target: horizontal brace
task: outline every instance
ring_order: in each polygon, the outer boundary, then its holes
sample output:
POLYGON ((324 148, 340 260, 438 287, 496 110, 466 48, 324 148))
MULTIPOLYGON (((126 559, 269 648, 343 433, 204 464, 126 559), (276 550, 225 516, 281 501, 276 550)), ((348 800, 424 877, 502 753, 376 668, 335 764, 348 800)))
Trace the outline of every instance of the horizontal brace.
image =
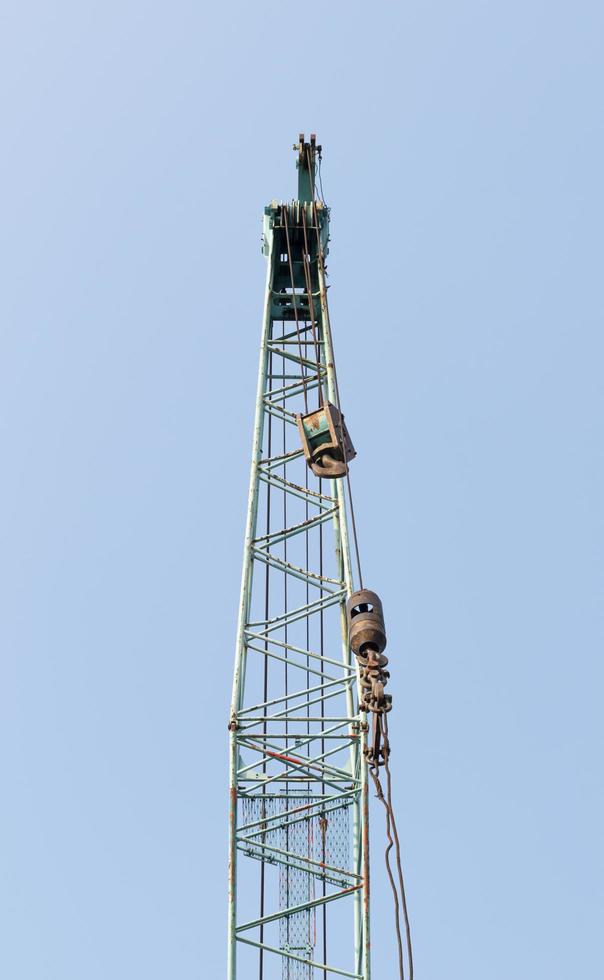
POLYGON ((297 423, 297 413, 292 412, 284 408, 282 403, 282 399, 274 401, 265 395, 262 400, 265 407, 273 410, 273 414, 277 414, 292 420, 297 423))
MULTIPOLYGON (((303 306, 308 306, 308 299, 309 295, 305 287, 301 286, 293 287, 289 286, 285 286, 282 288, 271 288, 271 295, 277 299, 284 299, 288 300, 293 299, 304 300, 303 306)), ((270 337, 272 341, 279 338, 270 337)))
POLYGON ((314 517, 287 528, 265 534, 253 539, 252 544, 257 544, 262 541, 266 541, 273 545, 280 543, 298 534, 307 532, 333 518, 338 513, 338 506, 328 509, 314 517))
POLYGON ((298 425, 294 417, 290 418, 276 410, 265 402, 264 403, 264 409, 265 413, 294 426, 298 425))
POLYGON ((284 627, 303 618, 324 610, 337 603, 343 602, 346 596, 346 590, 344 589, 338 592, 332 593, 327 596, 322 596, 310 603, 306 604, 267 620, 255 621, 249 622, 246 626, 246 632, 249 627, 265 626, 264 632, 257 637, 264 641, 265 634, 284 627))
POLYGON ((305 503, 314 505, 324 512, 330 508, 330 505, 335 501, 329 499, 329 503, 324 503, 322 499, 319 499, 319 495, 290 483, 279 478, 271 471, 267 473, 261 469, 258 472, 258 479, 267 485, 283 492, 297 498, 302 499, 305 503))
POLYGON ((281 371, 276 371, 278 372, 267 373, 266 378, 272 381, 275 380, 296 380, 300 381, 302 375, 299 373, 288 374, 281 371))
MULTIPOLYGON (((299 334, 300 337, 312 331, 312 323, 308 320, 299 317, 297 325, 295 329, 287 333, 281 334, 277 336, 271 335, 269 343, 281 343, 288 340, 297 339, 299 334)), ((276 322, 289 323, 289 320, 278 321, 276 322)))
POLYGON ((248 844, 239 842, 236 849, 247 857, 266 863, 281 865, 291 869, 299 871, 305 874, 312 875, 320 880, 339 887, 345 887, 348 883, 345 877, 338 878, 333 874, 326 871, 320 871, 310 868, 306 868, 286 859, 273 854, 271 856, 265 857, 260 849, 260 845, 255 842, 248 844))
MULTIPOLYGON (((294 767, 293 771, 297 771, 302 768, 319 770, 328 774, 330 778, 334 777, 348 778, 349 774, 347 770, 322 764, 318 760, 325 756, 309 757, 295 757, 288 752, 278 751, 279 746, 274 746, 272 750, 265 746, 256 744, 247 737, 245 741, 241 740, 238 741, 240 748, 249 749, 260 754, 266 763, 274 760, 291 765, 295 763, 299 764, 294 767)), ((253 762, 239 769, 238 776, 243 777, 249 772, 257 770, 258 762, 253 762)), ((348 748, 344 741, 331 754, 335 754, 348 748)))
POLYGON ((241 936, 237 936, 237 941, 296 961, 309 966, 314 969, 325 972, 330 972, 354 980, 363 980, 362 975, 320 963, 287 951, 262 943, 245 938, 241 936))
MULTIPOLYGON (((320 690, 324 690, 328 688, 348 681, 353 678, 336 678, 332 679, 326 683, 289 693, 253 706, 243 709, 239 712, 238 721, 244 712, 248 712, 268 707, 282 702, 291 700, 295 698, 307 696, 320 690)), ((258 651, 264 653, 267 651, 258 651)))
POLYGON ((356 676, 357 670, 356 664, 354 665, 345 664, 341 661, 296 646, 287 642, 279 640, 275 638, 268 638, 250 631, 246 628, 246 633, 249 637, 263 641, 300 654, 332 665, 348 671, 354 676, 356 676))
POLYGON ((313 800, 323 800, 327 801, 341 798, 348 792, 359 792, 360 786, 356 789, 352 788, 349 791, 338 789, 336 793, 325 793, 316 791, 314 787, 318 785, 313 777, 313 789, 304 791, 302 788, 298 791, 291 791, 275 793, 271 792, 265 792, 261 794, 254 793, 249 794, 243 789, 239 795, 240 800, 243 798, 256 800, 260 798, 273 799, 278 799, 282 801, 287 801, 297 799, 309 799, 309 793, 313 800))
MULTIPOLYGON (((288 714, 287 719, 288 723, 317 723, 341 721, 353 724, 359 724, 359 718, 345 718, 333 716, 329 717, 312 717, 304 715, 292 717, 288 714)), ((251 722, 254 726, 266 722, 280 721, 282 717, 278 716, 257 716, 249 719, 247 718, 243 721, 251 722)), ((253 725, 246 724, 239 727, 243 730, 246 730, 253 725)))
POLYGON ((311 770, 323 770, 323 775, 320 780, 327 785, 333 785, 335 781, 342 780, 353 780, 352 774, 349 775, 341 770, 333 770, 342 773, 342 776, 334 775, 324 776, 325 770, 321 765, 321 761, 341 751, 341 746, 324 753, 317 757, 309 764, 302 762, 295 765, 291 765, 283 772, 266 778, 263 785, 268 785, 276 780, 285 779, 286 781, 291 778, 291 773, 296 773, 303 769, 306 773, 310 773, 310 778, 316 778, 311 770))
POLYGON ((303 455, 303 449, 299 448, 287 452, 273 457, 262 458, 259 462, 259 469, 266 467, 269 473, 272 466, 278 466, 285 465, 289 462, 303 455))
MULTIPOLYGON (((281 813, 266 817, 263 819, 241 826, 239 830, 249 830, 283 818, 295 814, 302 814, 301 819, 305 819, 313 816, 316 814, 302 813, 315 807, 319 807, 321 813, 325 807, 325 812, 331 812, 335 810, 350 806, 353 801, 351 797, 355 796, 355 791, 351 790, 334 796, 324 797, 317 796, 311 803, 290 810, 286 810, 281 813), (337 805, 328 810, 324 804, 336 801, 337 805), (338 800, 347 800, 347 802, 341 803, 337 803, 338 800)), ((278 795, 266 794, 266 799, 284 799, 283 795, 278 795)), ((244 840, 248 838, 243 837, 244 840)))
POLYGON ((320 346, 325 344, 325 340, 299 340, 296 338, 288 339, 272 338, 271 343, 275 344, 279 343, 283 345, 296 346, 300 345, 307 346, 320 346))
POLYGON ((341 777, 326 779, 319 775, 305 774, 297 776, 287 775, 280 775, 273 777, 268 777, 263 773, 258 772, 242 777, 238 782, 238 792, 246 794, 248 798, 258 798, 262 796, 262 789, 268 785, 285 785, 288 793, 290 784, 306 786, 327 786, 335 791, 360 785, 360 780, 355 780, 351 777, 347 779, 341 777), (245 784, 251 784, 247 790, 245 784))
POLYGON ((300 567, 285 561, 271 552, 263 549, 251 547, 252 558, 286 574, 296 578, 306 584, 311 585, 324 591, 330 594, 334 594, 334 590, 332 590, 322 583, 339 586, 339 591, 343 588, 345 584, 342 580, 338 580, 300 567))
POLYGON ((262 792, 256 792, 255 787, 259 785, 263 787, 269 784, 278 784, 283 783, 287 785, 293 783, 330 786, 335 790, 342 789, 336 783, 346 783, 349 787, 353 784, 360 786, 360 780, 354 777, 326 780, 322 780, 321 777, 310 774, 298 776, 284 775, 280 775, 276 777, 268 777, 264 774, 258 772, 251 776, 246 776, 241 779, 241 787, 237 787, 239 795, 245 795, 249 798, 258 798, 262 796, 262 792), (250 783, 254 784, 254 790, 246 790, 243 783, 250 783))
MULTIPOLYGON (((303 492, 306 496, 319 498, 332 504, 338 505, 337 498, 319 491, 313 490, 307 487, 296 484, 271 472, 266 474, 276 483, 280 483, 291 489, 303 492)), ((285 457, 274 457, 274 460, 285 459, 285 457)), ((302 450, 296 450, 295 453, 302 454, 302 450)), ((266 461, 271 463, 271 460, 266 461)))
MULTIPOLYGON (((280 395, 284 399, 294 397, 303 394, 304 390, 309 391, 317 388, 319 383, 318 376, 316 375, 309 375, 306 381, 302 380, 302 376, 298 376, 295 382, 289 385, 282 386, 279 388, 265 390, 264 397, 273 400, 280 395)), ((321 372, 321 377, 324 377, 325 372, 321 372)))
MULTIPOLYGON (((339 723, 334 725, 322 732, 307 734, 301 738, 295 748, 296 752, 303 747, 330 734, 332 734, 344 727, 344 723, 339 723)), ((257 745, 250 740, 258 736, 252 735, 238 739, 239 743, 258 751, 272 758, 287 759, 286 755, 279 753, 272 753, 267 750, 267 746, 257 745)), ((348 773, 339 767, 329 767, 331 772, 346 776, 348 773)), ((302 757, 294 761, 302 761, 309 764, 315 761, 315 758, 302 757)), ((345 737, 341 733, 338 737, 342 742, 341 749, 346 748, 345 737)), ((240 772, 241 773, 254 768, 255 764, 243 768, 240 772)), ((271 738, 276 736, 266 734, 265 738, 271 738)), ((278 746, 271 746, 269 744, 268 748, 278 749, 278 746)))
MULTIPOLYGON (((245 744, 245 740, 251 737, 264 740, 273 738, 278 739, 286 739, 297 742, 293 747, 296 751, 303 744, 300 740, 308 733, 296 733, 291 731, 283 733, 254 733, 253 736, 241 735, 237 738, 239 742, 245 744)), ((359 738, 359 733, 355 732, 349 732, 345 734, 326 734, 320 730, 312 734, 312 739, 309 741, 328 739, 350 740, 359 738)))
POLYGON ((264 925, 295 914, 317 908, 353 894, 362 887, 362 882, 338 892, 315 899, 308 902, 279 911, 241 925, 237 927, 237 933, 241 932, 264 925))
MULTIPOLYGON (((304 703, 295 705, 276 714, 268 717, 267 722, 271 722, 283 720, 290 721, 290 713, 301 709, 308 708, 316 704, 323 703, 330 699, 338 696, 344 692, 336 690, 327 694, 318 697, 314 699, 310 699, 304 703)), ((348 682, 352 686, 352 680, 348 682)))
MULTIPOLYGON (((272 853, 278 854, 286 858, 290 858, 304 862, 306 864, 321 868, 344 877, 348 877, 362 882, 362 876, 353 872, 338 868, 325 863, 314 860, 304 855, 292 852, 270 845, 265 842, 251 841, 253 846, 272 853)), ((313 873, 310 869, 306 868, 299 869, 309 873, 313 873)), ((239 838, 239 842, 244 842, 244 839, 239 838)))
MULTIPOLYGON (((275 821, 286 815, 284 814, 276 815, 263 821, 258 821, 254 824, 250 826, 255 828, 253 834, 249 835, 248 834, 238 835, 238 839, 242 841, 250 841, 257 836, 265 833, 269 833, 277 829, 299 823, 309 819, 331 813, 351 805, 353 801, 351 800, 344 805, 340 804, 332 807, 327 807, 323 805, 319 805, 317 812, 311 813, 303 813, 296 816, 292 819, 288 819, 280 823, 275 827, 266 827, 269 819, 275 821)), ((247 830, 247 827, 242 827, 241 830, 247 830)), ((353 795, 352 790, 349 795, 353 795)))
MULTIPOLYGON (((300 664, 295 661, 265 649, 260 649, 250 644, 246 644, 247 649, 261 654, 284 663, 291 667, 298 668, 304 671, 329 680, 337 680, 330 675, 318 670, 309 667, 305 664, 300 664)), ((295 710, 300 706, 296 706, 295 710)))
POLYGON ((267 345, 269 352, 279 355, 284 359, 294 363, 296 363, 314 370, 316 369, 316 362, 304 357, 297 357, 285 350, 281 349, 271 342, 267 345))
MULTIPOLYGON (((327 752, 315 757, 297 757, 288 753, 273 751, 261 745, 257 745, 247 739, 244 743, 239 743, 242 747, 255 751, 261 755, 265 763, 275 760, 286 764, 290 769, 285 770, 285 775, 289 771, 297 772, 303 769, 307 771, 316 770, 324 774, 326 779, 337 778, 349 778, 349 772, 339 767, 327 765, 320 761, 327 757, 347 749, 346 745, 342 744, 327 752)), ((247 773, 257 770, 257 761, 238 769, 237 774, 239 778, 245 777, 247 773)))

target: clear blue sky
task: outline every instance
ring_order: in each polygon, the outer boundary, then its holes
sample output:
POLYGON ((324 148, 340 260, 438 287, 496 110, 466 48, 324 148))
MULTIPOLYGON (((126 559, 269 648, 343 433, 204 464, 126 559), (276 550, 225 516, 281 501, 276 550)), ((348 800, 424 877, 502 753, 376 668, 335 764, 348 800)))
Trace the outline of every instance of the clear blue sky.
MULTIPOLYGON (((30 2, 5 0, 0 15, 0 448, 0 699, 0 975, 7 980, 189 980, 224 976, 227 740, 226 736, 264 272, 259 238, 264 202, 295 193, 293 143, 299 131, 316 131, 324 147, 324 189, 332 210, 331 301, 342 395, 358 455, 353 474, 366 580, 383 593, 396 704, 391 724, 418 980, 601 980, 604 900, 602 734, 603 438, 603 6, 597 2, 305 2, 30 2)), ((382 821, 374 808, 374 967, 377 980, 393 979, 391 912, 381 862, 382 821)))

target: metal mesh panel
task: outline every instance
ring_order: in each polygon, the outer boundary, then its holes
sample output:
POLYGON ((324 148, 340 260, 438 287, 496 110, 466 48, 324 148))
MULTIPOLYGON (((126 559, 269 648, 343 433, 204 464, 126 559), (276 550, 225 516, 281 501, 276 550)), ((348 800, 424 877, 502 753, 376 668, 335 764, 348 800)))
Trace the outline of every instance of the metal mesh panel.
MULTIPOLYGON (((316 929, 314 910, 305 910, 283 918, 279 922, 280 947, 297 955, 310 958, 314 946, 316 929)), ((314 898, 314 875, 293 866, 281 865, 279 877, 279 900, 281 909, 292 907, 309 902, 314 898)), ((316 822, 316 818, 307 818, 281 828, 281 848, 292 854, 310 857, 314 854, 313 837, 316 822)), ((282 965, 282 980, 309 980, 311 968, 307 965, 296 961, 283 958, 282 965)))
MULTIPOLYGON (((332 885, 346 886, 349 882, 338 871, 345 873, 350 870, 349 804, 322 811, 312 797, 293 799, 255 796, 241 799, 243 825, 257 824, 260 820, 267 823, 249 829, 249 835, 257 834, 253 839, 246 842, 243 848, 248 856, 261 860, 272 853, 282 862, 279 866, 279 909, 283 910, 310 902, 319 895, 318 886, 324 879, 332 885), (278 819, 285 811, 299 808, 300 812, 278 819), (305 816, 302 808, 314 805, 311 816, 305 816), (308 864, 305 858, 317 863, 308 864), (273 852, 270 848, 280 849, 273 852)), ((283 917, 279 922, 279 938, 280 948, 306 958, 312 958, 316 940, 316 911, 308 909, 283 917)), ((282 980, 312 980, 313 970, 309 965, 284 957, 282 961, 282 980)))

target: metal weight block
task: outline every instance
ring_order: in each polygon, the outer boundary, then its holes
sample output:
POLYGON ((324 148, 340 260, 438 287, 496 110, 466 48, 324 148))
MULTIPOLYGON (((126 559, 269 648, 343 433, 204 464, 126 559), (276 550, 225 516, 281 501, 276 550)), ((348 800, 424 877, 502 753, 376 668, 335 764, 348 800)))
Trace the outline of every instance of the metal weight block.
POLYGON ((385 648, 387 643, 382 604, 377 594, 369 590, 363 589, 351 594, 346 606, 348 622, 350 645, 355 654, 362 657, 366 650, 371 649, 381 653, 385 648))

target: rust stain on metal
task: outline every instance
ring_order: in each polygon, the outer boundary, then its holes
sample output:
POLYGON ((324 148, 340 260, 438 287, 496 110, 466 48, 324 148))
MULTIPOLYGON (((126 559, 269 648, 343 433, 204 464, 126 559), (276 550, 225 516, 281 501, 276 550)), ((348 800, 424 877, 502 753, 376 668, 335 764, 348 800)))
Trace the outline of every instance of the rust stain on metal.
POLYGON ((363 857, 363 901, 367 926, 365 934, 365 946, 367 959, 369 955, 370 945, 369 927, 370 897, 369 830, 369 799, 367 782, 363 789, 362 803, 363 815, 363 830, 362 835, 363 857))
MULTIPOLYGON (((234 832, 237 803, 237 788, 233 786, 230 789, 230 824, 234 832)), ((234 891, 236 885, 235 876, 235 862, 232 855, 229 860, 229 884, 232 891, 234 891)))
POLYGON ((291 762, 295 764, 304 764, 304 761, 298 758, 275 752, 266 750, 266 754, 274 758, 276 758, 282 761, 291 762))

